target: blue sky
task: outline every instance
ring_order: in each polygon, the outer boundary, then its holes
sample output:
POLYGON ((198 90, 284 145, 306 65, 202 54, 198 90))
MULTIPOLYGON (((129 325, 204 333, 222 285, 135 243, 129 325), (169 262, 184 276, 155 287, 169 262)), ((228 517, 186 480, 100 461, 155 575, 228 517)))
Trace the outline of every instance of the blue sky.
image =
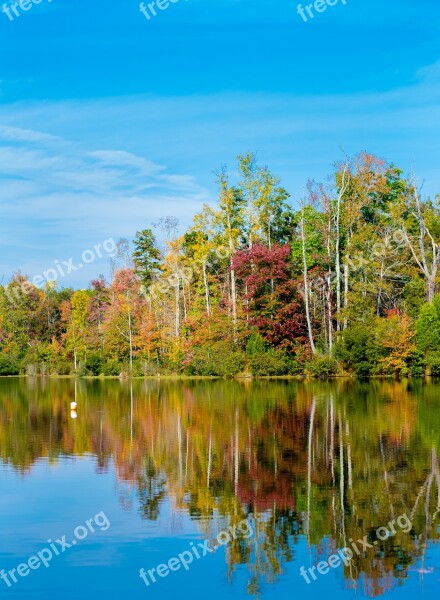
MULTIPOLYGON (((215 201, 214 169, 225 163, 233 169, 235 155, 252 150, 280 176, 295 202, 308 178, 323 179, 343 154, 366 150, 384 157, 407 170, 415 169, 428 195, 440 194, 440 50, 439 45, 440 7, 437 0, 420 3, 394 0, 346 0, 305 23, 296 12, 297 0, 180 0, 148 21, 140 12, 138 0, 44 0, 11 21, 0 12, 0 241, 0 276, 4 284, 16 268, 32 277, 53 266, 53 260, 80 260, 81 253, 108 238, 130 237, 162 216, 175 215, 185 227, 203 202, 215 201)), ((105 257, 63 279, 62 285, 84 285, 100 272, 109 273, 105 257)))

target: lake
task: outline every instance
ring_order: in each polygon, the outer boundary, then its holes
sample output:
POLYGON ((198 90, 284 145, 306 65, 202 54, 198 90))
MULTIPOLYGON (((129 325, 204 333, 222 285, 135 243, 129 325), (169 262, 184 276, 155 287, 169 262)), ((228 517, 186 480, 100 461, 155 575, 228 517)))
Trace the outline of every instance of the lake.
POLYGON ((322 598, 323 593, 343 598, 388 596, 402 600, 421 595, 432 597, 440 591, 440 477, 438 459, 440 448, 440 384, 427 381, 230 381, 143 381, 0 378, 0 524, 0 586, 2 598, 102 598, 159 599, 197 597, 246 599, 322 598), (76 400, 77 410, 72 412, 70 404, 76 400))

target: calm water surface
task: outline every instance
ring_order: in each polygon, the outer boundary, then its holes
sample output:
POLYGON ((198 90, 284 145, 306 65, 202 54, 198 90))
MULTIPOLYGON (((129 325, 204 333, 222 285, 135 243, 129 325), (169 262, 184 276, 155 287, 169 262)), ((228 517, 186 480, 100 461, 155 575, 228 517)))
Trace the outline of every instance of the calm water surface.
MULTIPOLYGON (((440 553, 438 545, 440 517, 440 384, 420 382, 223 382, 89 381, 26 379, 0 379, 0 569, 11 571, 64 535, 67 542, 88 535, 44 565, 11 583, 0 580, 1 598, 82 598, 172 599, 196 597, 248 599, 322 598, 323 593, 346 599, 382 596, 403 600, 419 596, 436 598, 440 590, 440 553), (147 587, 139 575, 139 569, 150 570, 232 528, 238 533, 225 545, 201 558, 162 577, 147 587), (313 568, 344 547, 352 547, 353 559, 320 574, 313 568), (376 531, 394 520, 394 530, 386 540, 379 540, 376 531), (94 532, 80 527, 100 513, 94 532), (314 573, 316 582, 308 570, 310 583, 299 573, 302 566, 314 573), (70 402, 77 400, 77 414, 71 414, 70 402)), ((228 534, 219 537, 226 544, 228 534)))

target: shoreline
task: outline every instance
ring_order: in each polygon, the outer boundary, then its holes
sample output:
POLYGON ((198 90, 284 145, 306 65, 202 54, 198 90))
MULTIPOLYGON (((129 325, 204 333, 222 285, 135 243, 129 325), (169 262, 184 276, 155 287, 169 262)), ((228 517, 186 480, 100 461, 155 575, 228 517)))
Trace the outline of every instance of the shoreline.
POLYGON ((393 380, 397 381, 408 380, 433 380, 437 378, 431 375, 411 376, 399 377, 395 375, 374 375, 360 378, 353 374, 333 375, 326 377, 322 377, 307 375, 289 375, 267 376, 237 376, 230 378, 226 378, 218 376, 165 375, 139 376, 129 377, 131 376, 97 376, 89 375, 85 376, 71 375, 32 375, 20 374, 18 375, 0 375, 0 379, 61 379, 84 380, 117 380, 121 381, 140 380, 154 380, 195 381, 199 380, 210 381, 259 381, 268 380, 313 381, 348 380, 357 381, 384 380, 393 380))

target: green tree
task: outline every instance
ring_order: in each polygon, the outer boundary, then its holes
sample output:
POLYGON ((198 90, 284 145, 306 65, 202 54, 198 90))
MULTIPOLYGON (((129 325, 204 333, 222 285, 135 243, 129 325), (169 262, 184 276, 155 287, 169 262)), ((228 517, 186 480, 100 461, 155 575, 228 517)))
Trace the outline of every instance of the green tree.
POLYGON ((417 347, 425 356, 425 363, 429 371, 433 374, 440 375, 440 296, 436 296, 431 303, 425 303, 421 309, 416 324, 416 337, 417 347))
POLYGON ((158 247, 156 239, 151 229, 146 229, 136 233, 134 244, 134 250, 132 255, 136 274, 146 289, 151 285, 156 274, 160 271, 161 263, 161 253, 158 247))

